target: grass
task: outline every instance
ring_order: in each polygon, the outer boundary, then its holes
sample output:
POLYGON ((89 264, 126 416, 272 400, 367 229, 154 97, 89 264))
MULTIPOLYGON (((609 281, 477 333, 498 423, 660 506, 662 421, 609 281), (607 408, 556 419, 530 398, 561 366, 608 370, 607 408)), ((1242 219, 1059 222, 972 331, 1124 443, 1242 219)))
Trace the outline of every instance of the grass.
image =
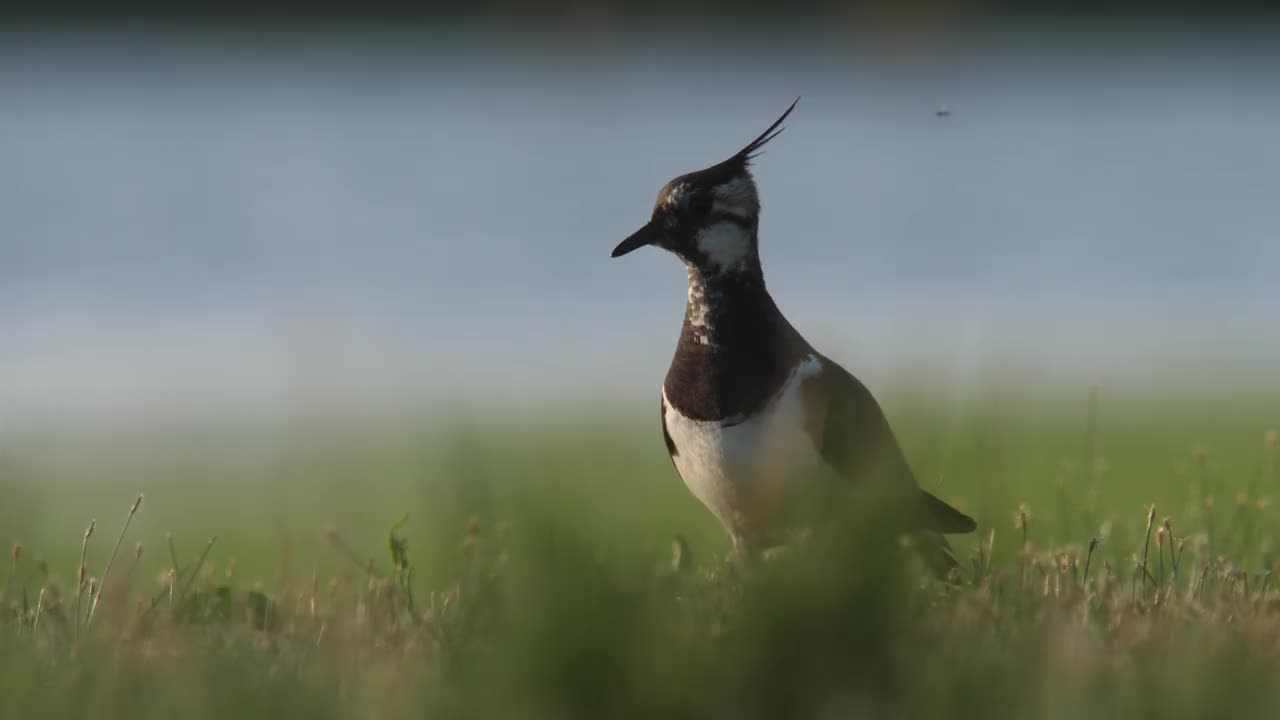
POLYGON ((922 484, 977 516, 980 533, 952 539, 963 568, 953 585, 929 579, 890 533, 855 508, 843 532, 788 550, 745 578, 726 567, 723 532, 677 481, 651 423, 611 419, 484 432, 414 425, 221 429, 194 427, 10 437, 0 451, 0 530, 14 539, 0 590, 0 717, 619 717, 839 717, 1108 716, 1176 718, 1223 714, 1270 716, 1280 709, 1280 586, 1272 580, 1280 521, 1270 495, 1280 489, 1280 404, 1265 396, 1037 399, 1005 392, 944 403, 899 394, 886 404, 922 484))

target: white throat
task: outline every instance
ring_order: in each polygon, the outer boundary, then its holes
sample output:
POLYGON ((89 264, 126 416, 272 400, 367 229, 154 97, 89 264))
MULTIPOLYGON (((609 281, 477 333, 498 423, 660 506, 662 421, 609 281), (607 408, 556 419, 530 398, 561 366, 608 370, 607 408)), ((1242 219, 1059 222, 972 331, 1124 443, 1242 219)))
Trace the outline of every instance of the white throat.
POLYGON ((709 226, 701 230, 696 237, 695 246, 707 265, 706 270, 720 274, 740 269, 748 262, 752 253, 752 239, 750 231, 733 222, 723 221, 709 226))

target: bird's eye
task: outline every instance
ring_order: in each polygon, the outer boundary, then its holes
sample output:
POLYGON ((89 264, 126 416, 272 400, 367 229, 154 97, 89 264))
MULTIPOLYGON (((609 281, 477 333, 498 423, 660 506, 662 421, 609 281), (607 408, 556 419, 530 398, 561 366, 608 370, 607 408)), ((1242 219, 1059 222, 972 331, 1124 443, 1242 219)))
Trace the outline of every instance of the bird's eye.
POLYGON ((699 194, 690 198, 689 203, 689 213, 695 217, 704 217, 708 215, 712 208, 712 200, 710 196, 699 194))

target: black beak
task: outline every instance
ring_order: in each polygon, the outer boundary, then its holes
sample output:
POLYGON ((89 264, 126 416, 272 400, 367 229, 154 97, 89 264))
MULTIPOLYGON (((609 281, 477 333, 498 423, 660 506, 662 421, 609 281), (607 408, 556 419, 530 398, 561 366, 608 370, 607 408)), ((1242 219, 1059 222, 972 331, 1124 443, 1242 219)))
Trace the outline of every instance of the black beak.
POLYGON ((611 257, 615 258, 624 255, 644 246, 655 244, 661 240, 663 234, 661 229, 658 225, 651 221, 640 228, 619 244, 611 253, 611 257))

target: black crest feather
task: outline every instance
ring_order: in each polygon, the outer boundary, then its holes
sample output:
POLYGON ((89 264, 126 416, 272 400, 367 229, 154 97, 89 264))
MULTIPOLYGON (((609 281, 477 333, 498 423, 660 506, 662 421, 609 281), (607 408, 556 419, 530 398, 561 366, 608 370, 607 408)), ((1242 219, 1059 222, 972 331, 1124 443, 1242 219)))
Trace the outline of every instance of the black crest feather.
POLYGON ((687 185, 697 188, 714 188, 746 174, 750 161, 759 155, 762 147, 778 136, 783 131, 782 124, 795 108, 801 98, 797 97, 781 116, 753 141, 726 160, 699 171, 688 173, 675 178, 665 186, 660 198, 672 187, 687 185))
POLYGON ((746 164, 759 155, 762 147, 782 133, 785 128, 780 126, 794 109, 801 98, 797 97, 781 116, 776 120, 762 134, 733 156, 732 160, 746 164))

